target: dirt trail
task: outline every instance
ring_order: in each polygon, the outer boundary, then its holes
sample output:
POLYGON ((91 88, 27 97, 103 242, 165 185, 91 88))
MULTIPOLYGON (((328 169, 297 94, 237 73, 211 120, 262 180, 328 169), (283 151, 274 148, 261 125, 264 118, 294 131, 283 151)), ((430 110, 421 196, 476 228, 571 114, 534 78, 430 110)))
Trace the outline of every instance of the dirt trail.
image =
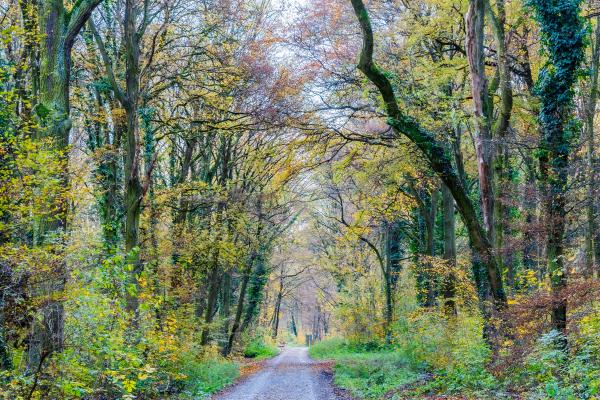
POLYGON ((331 377, 324 364, 315 362, 309 358, 306 348, 286 348, 278 356, 266 362, 264 368, 222 392, 213 396, 212 400, 344 400, 350 398, 341 393, 336 393, 331 383, 331 377))

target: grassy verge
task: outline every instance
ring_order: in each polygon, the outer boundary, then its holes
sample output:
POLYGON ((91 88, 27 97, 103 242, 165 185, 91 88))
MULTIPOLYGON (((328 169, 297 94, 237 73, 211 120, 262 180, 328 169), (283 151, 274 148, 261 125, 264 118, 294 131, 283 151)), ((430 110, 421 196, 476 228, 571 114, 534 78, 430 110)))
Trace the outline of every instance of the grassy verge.
POLYGON ((225 359, 214 359, 201 361, 187 360, 182 365, 181 372, 183 379, 183 384, 184 388, 180 396, 176 397, 178 399, 201 399, 206 397, 233 383, 239 376, 239 365, 232 361, 225 359))
POLYGON ((244 356, 248 358, 252 358, 258 360, 270 358, 275 356, 279 353, 279 349, 273 344, 268 342, 261 336, 257 336, 250 341, 244 350, 244 356))
POLYGON ((336 385, 350 391, 353 395, 367 399, 378 399, 383 397, 386 393, 403 385, 410 384, 418 379, 419 374, 410 367, 402 355, 394 351, 381 349, 374 345, 356 345, 342 339, 329 339, 313 345, 309 350, 309 354, 315 359, 327 359, 335 361, 334 372, 334 380, 336 385))

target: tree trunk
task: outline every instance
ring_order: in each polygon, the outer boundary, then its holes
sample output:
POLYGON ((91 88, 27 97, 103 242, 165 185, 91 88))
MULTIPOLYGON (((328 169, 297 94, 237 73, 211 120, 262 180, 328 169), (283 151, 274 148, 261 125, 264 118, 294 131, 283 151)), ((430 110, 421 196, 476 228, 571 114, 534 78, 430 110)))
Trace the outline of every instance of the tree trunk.
MULTIPOLYGON (((540 73, 541 81, 538 85, 542 104, 539 117, 542 130, 541 150, 539 158, 544 197, 547 263, 553 292, 552 323, 556 330, 565 334, 567 322, 567 302, 564 291, 567 281, 567 272, 564 261, 564 238, 566 222, 566 200, 568 181, 569 158, 573 134, 569 131, 568 122, 572 118, 573 106, 573 87, 577 79, 579 67, 584 58, 585 38, 585 26, 580 16, 580 6, 578 2, 564 3, 553 1, 549 3, 545 0, 532 0, 542 32, 549 39, 544 43, 549 57, 549 64, 540 73)), ((566 338, 561 345, 566 345, 566 338)))
MULTIPOLYGON (((111 131, 108 121, 102 121, 96 118, 88 122, 93 128, 89 129, 88 146, 90 150, 101 154, 94 172, 95 183, 98 187, 99 193, 97 199, 102 230, 102 240, 105 254, 109 256, 114 255, 118 247, 122 228, 120 215, 122 200, 120 195, 119 180, 121 173, 118 161, 120 148, 121 124, 113 115, 113 122, 114 126, 112 138, 111 131)), ((95 89, 90 104, 95 103, 95 107, 90 107, 89 111, 90 115, 101 115, 107 105, 105 99, 98 89, 95 89)), ((93 48, 88 47, 89 51, 94 52, 93 48)))
MULTIPOLYGON (((260 247, 252 252, 248 260, 242 278, 236 311, 232 326, 228 336, 228 341, 223 351, 223 355, 227 355, 231 352, 236 336, 240 330, 242 317, 244 309, 246 294, 254 264, 259 255, 260 247)), ((257 204, 258 224, 255 237, 260 238, 262 234, 263 228, 261 219, 263 218, 262 207, 263 206, 262 199, 259 199, 257 204)))
POLYGON ((234 320, 230 331, 228 336, 228 340, 222 352, 224 356, 229 355, 233 347, 234 342, 239 331, 241 319, 243 313, 248 283, 250 279, 253 263, 254 263, 255 255, 253 255, 248 261, 248 263, 243 275, 239 291, 239 295, 234 320))
POLYGON ((431 194, 424 193, 424 199, 421 198, 419 193, 415 190, 415 194, 418 199, 420 216, 422 221, 419 225, 419 229, 424 231, 419 234, 423 236, 419 242, 419 257, 416 262, 419 267, 417 275, 417 287, 419 291, 419 302, 425 307, 433 307, 435 304, 435 285, 432 260, 431 258, 435 256, 435 221, 437 214, 437 203, 438 191, 436 187, 431 194), (422 256, 427 256, 424 260, 422 256), (424 243, 424 246, 420 243, 424 243))
POLYGON ((220 315, 224 322, 223 327, 223 331, 226 336, 229 331, 229 320, 231 312, 231 299, 232 281, 232 277, 231 272, 227 270, 229 266, 225 266, 225 272, 222 274, 220 290, 220 305, 219 309, 220 315))
MULTIPOLYGON (((40 119, 42 128, 38 131, 41 138, 52 138, 53 145, 58 152, 65 152, 69 143, 69 133, 71 128, 69 94, 71 63, 71 51, 75 38, 95 7, 99 4, 101 0, 84 0, 78 3, 68 12, 61 0, 48 0, 37 5, 40 34, 43 38, 40 48, 40 77, 39 102, 35 107, 35 112, 40 119)), ((67 273, 65 263, 61 262, 54 274, 36 289, 40 294, 50 297, 41 306, 42 323, 34 323, 28 342, 28 354, 27 367, 29 371, 39 370, 42 362, 48 355, 63 348, 64 334, 64 308, 61 296, 67 282, 67 273)), ((68 205, 66 199, 61 199, 54 217, 50 220, 41 222, 40 235, 42 242, 47 236, 64 234, 66 230, 68 205)), ((63 188, 69 188, 68 155, 63 153, 61 161, 65 168, 60 177, 63 188)))
POLYGON ((440 192, 435 187, 430 197, 430 206, 428 211, 426 214, 426 238, 427 236, 426 245, 426 255, 431 258, 427 263, 427 271, 425 275, 426 285, 426 298, 425 307, 433 307, 435 304, 435 284, 433 271, 433 267, 431 259, 435 256, 435 222, 437 214, 438 193, 440 192))
POLYGON ((456 242, 455 227, 454 200, 449 190, 446 185, 442 185, 443 224, 444 250, 444 258, 447 262, 450 269, 444 279, 443 289, 444 305, 444 314, 450 316, 456 315, 457 311, 456 306, 455 295, 456 277, 452 271, 455 267, 456 263, 456 242))
POLYGON ((217 302, 222 279, 220 260, 220 250, 219 243, 221 239, 221 234, 222 214, 225 206, 222 202, 217 205, 215 222, 215 226, 218 231, 214 242, 216 246, 212 249, 212 253, 208 283, 208 295, 204 312, 204 326, 201 335, 201 345, 207 345, 210 340, 210 332, 217 302))
POLYGON ((465 18, 466 34, 466 51, 470 69, 471 85, 473 100, 476 132, 475 139, 480 193, 481 197, 483 221, 489 239, 493 244, 494 236, 494 204, 495 200, 493 168, 494 158, 494 146, 491 129, 491 107, 484 61, 484 30, 485 0, 469 0, 469 7, 465 18))
POLYGON ((139 323, 138 309, 139 305, 139 284, 138 280, 143 268, 140 260, 139 241, 139 229, 143 192, 140 177, 140 157, 138 123, 139 89, 139 66, 140 48, 139 37, 136 26, 137 17, 139 10, 135 0, 126 0, 125 5, 124 32, 126 65, 125 98, 123 104, 126 114, 127 125, 125 146, 126 146, 124 171, 125 179, 125 248, 128 262, 132 267, 128 283, 130 288, 127 292, 127 310, 133 314, 132 327, 137 327, 139 323))
POLYGON ((282 277, 280 281, 279 290, 276 299, 274 314, 273 318, 272 333, 272 338, 276 340, 278 333, 279 322, 280 316, 280 311, 283 295, 283 289, 284 291, 283 283, 283 279, 282 277))
POLYGON ((240 332, 244 332, 256 317, 259 311, 259 307, 263 298, 263 290, 267 280, 267 276, 268 272, 265 264, 264 253, 263 255, 260 249, 255 260, 256 266, 252 272, 249 283, 248 296, 248 303, 244 315, 243 323, 240 328, 240 332))
POLYGON ((585 274, 588 276, 593 276, 595 267, 600 268, 600 233, 598 229, 596 218, 596 207, 597 197, 595 184, 597 183, 595 177, 597 166, 597 162, 595 154, 594 124, 598 94, 598 84, 600 53, 600 17, 598 17, 593 40, 591 41, 592 49, 592 53, 590 77, 590 87, 589 96, 585 105, 585 131, 587 143, 587 162, 588 174, 587 199, 586 214, 587 220, 586 243, 586 267, 585 274))
MULTIPOLYGON (((505 24, 506 16, 504 0, 496 0, 497 13, 495 13, 490 2, 486 2, 486 8, 491 24, 497 49, 498 71, 496 82, 499 87, 500 97, 499 115, 495 123, 492 139, 495 138, 497 152, 495 156, 494 169, 495 180, 494 219, 493 239, 498 265, 504 266, 504 234, 508 224, 507 200, 509 196, 510 180, 509 172, 510 166, 510 158, 507 137, 509 130, 513 104, 513 99, 509 61, 508 62, 505 33, 505 24)), ((513 267, 512 262, 508 264, 508 286, 512 287, 513 267)), ((489 103, 493 106, 492 98, 489 103)))
POLYGON ((385 236, 386 250, 385 258, 386 262, 385 272, 386 315, 386 344, 391 343, 391 326, 393 322, 393 316, 395 300, 395 293, 401 268, 402 248, 400 243, 402 234, 402 224, 399 222, 387 223, 385 236))
MULTIPOLYGON (((213 264, 208 281, 209 287, 208 296, 204 313, 204 326, 201 335, 201 345, 207 345, 210 340, 210 326, 212 322, 215 311, 221 279, 220 270, 218 262, 218 256, 213 259, 213 264)), ((217 250, 214 254, 218 254, 217 250)))

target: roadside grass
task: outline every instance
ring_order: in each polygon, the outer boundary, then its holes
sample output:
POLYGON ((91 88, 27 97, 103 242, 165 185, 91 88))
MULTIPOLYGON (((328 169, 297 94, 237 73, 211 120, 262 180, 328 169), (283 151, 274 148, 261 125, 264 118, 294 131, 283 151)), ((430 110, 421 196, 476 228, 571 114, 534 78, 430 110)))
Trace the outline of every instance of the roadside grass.
POLYGON ((261 360, 273 357, 279 354, 279 348, 272 343, 271 343, 262 336, 257 335, 247 344, 243 351, 244 357, 248 358, 252 358, 256 360, 261 360))
POLYGON ((404 342, 402 347, 381 345, 376 342, 356 343, 340 338, 331 338, 313 345, 309 350, 309 354, 315 359, 334 361, 334 381, 337 386, 348 390, 355 396, 362 399, 422 399, 434 395, 452 396, 457 395, 461 398, 492 399, 503 398, 497 382, 483 367, 481 360, 485 359, 485 355, 464 353, 460 355, 456 353, 452 354, 456 361, 445 368, 426 362, 423 358, 424 353, 431 352, 428 356, 443 351, 439 346, 428 346, 428 352, 421 347, 415 348, 404 342))
POLYGON ((186 377, 183 380, 183 391, 176 399, 200 399, 205 398, 212 394, 233 383, 239 376, 239 365, 235 362, 223 358, 219 358, 203 360, 197 360, 191 358, 184 359, 181 365, 181 374, 186 377))
POLYGON ((334 372, 334 381, 337 386, 349 390, 353 395, 367 399, 380 399, 388 392, 400 386, 412 383, 419 378, 419 374, 408 365, 405 359, 400 353, 379 347, 376 343, 353 344, 343 339, 333 338, 318 343, 310 347, 309 353, 313 359, 326 359, 335 361, 334 372))

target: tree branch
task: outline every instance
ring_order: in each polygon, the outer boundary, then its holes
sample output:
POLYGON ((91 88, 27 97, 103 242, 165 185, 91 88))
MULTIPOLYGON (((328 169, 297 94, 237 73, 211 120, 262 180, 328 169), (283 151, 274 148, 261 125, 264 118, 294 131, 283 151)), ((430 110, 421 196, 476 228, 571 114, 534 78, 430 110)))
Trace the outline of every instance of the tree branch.
POLYGON ((93 19, 90 18, 88 24, 96 42, 104 65, 106 74, 112 87, 116 97, 121 104, 125 104, 126 100, 123 92, 116 81, 113 68, 112 67, 112 63, 109 57, 102 39, 95 26, 93 19))
POLYGON ((75 38, 90 17, 92 12, 103 0, 78 0, 74 5, 68 16, 68 21, 66 33, 65 44, 67 51, 70 51, 75 38))

